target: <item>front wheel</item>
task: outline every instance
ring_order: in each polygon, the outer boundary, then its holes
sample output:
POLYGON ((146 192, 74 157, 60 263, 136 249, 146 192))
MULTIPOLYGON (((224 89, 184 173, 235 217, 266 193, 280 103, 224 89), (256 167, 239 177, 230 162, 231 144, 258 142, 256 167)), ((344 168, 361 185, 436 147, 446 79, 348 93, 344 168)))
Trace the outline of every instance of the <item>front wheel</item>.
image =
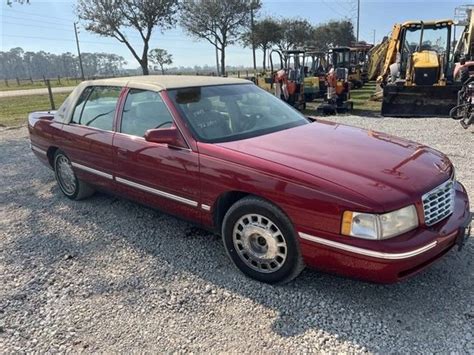
POLYGON ((70 160, 63 151, 58 150, 55 154, 54 159, 54 170, 56 179, 61 190, 65 196, 73 200, 80 200, 90 196, 94 193, 94 189, 86 183, 78 179, 72 167, 70 160))
POLYGON ((229 256, 237 268, 248 276, 262 282, 271 283, 286 283, 297 277, 304 267, 295 231, 288 218, 279 208, 264 200, 254 197, 246 197, 236 202, 225 215, 222 228, 222 235, 225 248, 229 256))

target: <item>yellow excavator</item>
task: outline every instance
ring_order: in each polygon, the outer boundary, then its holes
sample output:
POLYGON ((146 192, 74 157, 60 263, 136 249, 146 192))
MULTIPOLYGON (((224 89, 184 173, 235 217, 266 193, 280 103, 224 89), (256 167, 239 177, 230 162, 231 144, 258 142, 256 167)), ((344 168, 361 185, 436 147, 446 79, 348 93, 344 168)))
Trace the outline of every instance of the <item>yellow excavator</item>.
POLYGON ((362 42, 361 43, 357 43, 351 46, 350 51, 350 57, 351 67, 350 65, 351 70, 350 71, 355 73, 358 72, 359 74, 359 78, 362 84, 366 84, 369 80, 369 72, 368 74, 369 66, 369 58, 370 58, 369 54, 374 45, 362 42))
POLYGON ((329 50, 329 57, 332 64, 335 69, 339 68, 343 68, 348 70, 348 79, 351 84, 351 87, 355 89, 361 88, 364 84, 361 72, 361 67, 358 62, 357 57, 357 51, 355 48, 347 47, 335 47, 329 50))
POLYGON ((377 79, 383 71, 384 62, 387 55, 388 39, 384 39, 381 43, 375 45, 369 50, 368 55, 369 59, 368 60, 368 80, 373 81, 377 79))
POLYGON ((328 62, 326 52, 309 48, 305 50, 305 57, 304 72, 305 76, 304 81, 304 90, 305 100, 308 102, 318 98, 324 97, 327 91, 327 87, 325 78, 328 62))
POLYGON ((448 116, 450 109, 456 105, 457 99, 457 93, 461 87, 461 83, 455 82, 453 77, 454 63, 451 47, 453 38, 452 33, 454 24, 453 20, 447 19, 446 20, 424 21, 412 21, 394 25, 387 47, 381 74, 377 79, 378 83, 383 87, 382 116, 415 117, 448 116))

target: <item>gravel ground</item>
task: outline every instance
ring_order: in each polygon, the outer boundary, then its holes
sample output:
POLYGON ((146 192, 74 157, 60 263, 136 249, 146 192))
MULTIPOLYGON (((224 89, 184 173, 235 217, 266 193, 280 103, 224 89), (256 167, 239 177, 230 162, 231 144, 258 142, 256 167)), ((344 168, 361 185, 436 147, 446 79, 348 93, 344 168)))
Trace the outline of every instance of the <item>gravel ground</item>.
MULTIPOLYGON (((91 352, 168 351, 205 352, 209 351, 258 352, 437 352, 474 353, 474 244, 472 240, 461 252, 453 251, 423 274, 399 284, 387 286, 360 282, 306 269, 296 281, 284 286, 269 286, 248 279, 233 268, 218 238, 179 220, 128 201, 101 194, 81 202, 72 202, 61 195, 51 172, 39 163, 29 149, 26 128, 0 131, 0 352, 91 352)), ((457 174, 474 200, 474 181, 473 168, 474 134, 449 120, 435 119, 410 120, 346 117, 337 117, 338 121, 388 132, 424 143, 446 152, 457 167, 457 174)))

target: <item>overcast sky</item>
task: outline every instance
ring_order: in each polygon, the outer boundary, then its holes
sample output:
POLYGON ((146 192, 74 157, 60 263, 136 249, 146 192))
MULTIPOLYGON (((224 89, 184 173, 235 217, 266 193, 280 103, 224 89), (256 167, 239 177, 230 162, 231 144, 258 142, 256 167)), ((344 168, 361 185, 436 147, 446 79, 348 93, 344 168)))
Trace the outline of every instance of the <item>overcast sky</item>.
MULTIPOLYGON (((31 4, 27 5, 14 4, 10 6, 6 5, 6 0, 1 0, 0 13, 0 48, 4 51, 14 47, 21 47, 25 50, 36 51, 42 50, 55 53, 70 52, 76 53, 73 24, 77 19, 74 9, 75 1, 65 0, 50 1, 38 0, 30 0, 31 4)), ((474 4, 474 0, 459 1, 455 0, 436 1, 424 0, 399 0, 395 1, 373 0, 361 0, 360 39, 373 43, 374 29, 376 41, 380 41, 385 35, 389 34, 394 23, 418 19, 453 18, 455 7, 465 4, 474 4)), ((306 19, 315 24, 330 20, 347 18, 355 21, 357 0, 311 0, 301 1, 263 0, 263 7, 259 14, 260 18, 269 15, 276 18, 289 17, 306 19)), ((151 48, 163 48, 173 54, 174 66, 215 65, 214 47, 204 41, 198 41, 188 36, 178 28, 165 32, 155 31, 151 41, 151 48)), ((137 67, 136 63, 126 47, 114 39, 101 37, 87 32, 79 25, 80 31, 79 35, 82 52, 107 52, 122 55, 129 63, 126 67, 137 67)), ((250 66, 252 62, 251 51, 239 46, 233 46, 228 49, 227 64, 250 66)), ((127 31, 135 46, 141 45, 138 34, 131 31, 127 31)), ((258 50, 258 64, 261 54, 258 50)))

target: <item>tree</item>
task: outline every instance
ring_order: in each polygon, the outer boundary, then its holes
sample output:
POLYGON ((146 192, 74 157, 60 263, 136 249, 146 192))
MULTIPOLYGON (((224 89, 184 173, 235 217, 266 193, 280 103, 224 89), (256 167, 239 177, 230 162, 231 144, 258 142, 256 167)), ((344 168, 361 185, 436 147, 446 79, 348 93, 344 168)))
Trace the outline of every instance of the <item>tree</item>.
POLYGON ((249 26, 250 18, 250 9, 258 10, 261 6, 260 0, 183 0, 180 18, 180 22, 183 28, 191 35, 197 38, 206 40, 213 45, 220 54, 220 70, 223 76, 225 72, 225 51, 227 46, 233 44, 240 38, 243 31, 249 26))
POLYGON ((164 65, 171 65, 173 62, 172 57, 173 56, 164 49, 157 48, 150 51, 149 56, 151 62, 159 65, 161 69, 162 75, 164 75, 164 65))
POLYGON ((12 6, 13 2, 15 2, 21 4, 28 4, 31 2, 28 0, 6 0, 6 4, 9 6, 12 6))
POLYGON ((149 42, 153 31, 157 26, 163 30, 168 29, 173 27, 175 23, 175 17, 178 7, 178 0, 78 0, 77 8, 77 12, 80 18, 86 22, 86 30, 93 32, 106 37, 114 37, 121 43, 125 44, 139 64, 144 75, 149 75, 148 62, 149 42), (141 54, 132 45, 124 30, 131 27, 137 31, 143 43, 143 48, 141 54))
POLYGON ((313 31, 313 35, 311 37, 310 45, 320 50, 327 50, 332 47, 345 46, 350 46, 356 39, 354 34, 354 30, 353 26, 351 22, 347 20, 341 21, 330 21, 327 23, 316 26, 313 31))
POLYGON ((307 20, 303 19, 283 19, 280 23, 282 34, 280 39, 277 45, 281 51, 285 51, 298 48, 306 46, 311 39, 313 35, 313 27, 307 20))
POLYGON ((269 17, 255 23, 253 31, 253 38, 252 37, 252 32, 251 30, 244 34, 242 41, 244 46, 251 47, 252 43, 252 38, 255 47, 260 48, 263 52, 263 70, 267 69, 266 68, 266 55, 268 50, 275 44, 279 43, 282 39, 283 33, 282 28, 279 22, 274 19, 269 17))

